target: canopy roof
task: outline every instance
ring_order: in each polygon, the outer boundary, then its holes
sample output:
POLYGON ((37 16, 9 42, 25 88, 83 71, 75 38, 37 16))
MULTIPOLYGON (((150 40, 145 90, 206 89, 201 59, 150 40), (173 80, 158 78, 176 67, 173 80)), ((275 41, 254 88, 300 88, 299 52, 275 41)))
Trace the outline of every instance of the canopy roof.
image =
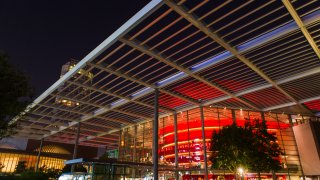
POLYGON ((118 132, 121 127, 152 119, 153 115, 154 88, 158 88, 160 92, 159 102, 161 115, 164 116, 172 113, 197 107, 201 104, 207 106, 249 109, 259 111, 283 111, 291 113, 313 114, 320 110, 320 32, 320 4, 318 0, 303 1, 273 0, 267 1, 249 0, 237 1, 163 0, 153 0, 104 41, 34 101, 21 116, 12 121, 20 121, 23 129, 16 135, 25 137, 70 143, 74 143, 75 135, 75 125, 79 122, 83 122, 80 135, 80 144, 92 146, 116 146, 119 139, 118 132), (69 106, 62 104, 61 100, 77 103, 69 106))

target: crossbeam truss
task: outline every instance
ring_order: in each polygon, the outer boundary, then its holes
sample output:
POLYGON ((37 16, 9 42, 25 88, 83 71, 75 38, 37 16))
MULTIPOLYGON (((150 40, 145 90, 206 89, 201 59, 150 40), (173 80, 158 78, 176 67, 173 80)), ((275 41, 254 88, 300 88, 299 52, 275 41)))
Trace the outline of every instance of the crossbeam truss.
POLYGON ((250 1, 243 4, 233 5, 233 1, 226 1, 220 4, 215 4, 213 8, 208 8, 215 2, 206 1, 197 5, 186 1, 175 2, 171 0, 153 0, 90 53, 73 68, 36 99, 21 115, 13 119, 11 123, 18 121, 22 129, 16 136, 21 136, 36 139, 46 138, 48 140, 69 143, 73 143, 76 137, 75 127, 80 121, 82 125, 79 139, 80 145, 99 146, 116 146, 120 129, 126 126, 151 120, 153 116, 153 94, 155 89, 159 90, 159 105, 160 117, 201 106, 221 106, 220 102, 231 108, 243 108, 258 111, 269 111, 291 106, 298 106, 306 112, 312 114, 311 110, 305 107, 304 103, 320 99, 320 89, 313 84, 320 82, 320 56, 319 43, 320 10, 315 1, 300 4, 295 1, 282 0, 283 5, 277 1, 260 2, 250 1), (57 97, 77 103, 80 105, 67 107, 56 103, 57 97), (93 73, 93 79, 83 80, 84 74, 76 75, 80 69, 93 73), (260 17, 240 26, 241 21, 258 12, 260 17), (219 18, 211 18, 218 15, 220 9, 230 5, 230 12, 226 13, 219 18), (259 26, 252 25, 278 13, 278 17, 259 26), (256 102, 260 98, 265 98, 269 96, 271 100, 262 103, 256 102), (223 21, 231 16, 238 17, 228 22, 223 21), (284 8, 288 11, 284 15, 278 12, 284 8), (295 92, 301 89, 302 96, 295 92), (250 10, 249 6, 255 6, 255 10, 250 10), (200 7, 205 13, 199 14, 200 7), (227 104, 231 100, 236 103, 227 104), (244 14, 240 11, 249 11, 244 14), (241 35, 235 36, 239 31, 241 35), (276 24, 277 20, 282 23, 276 24))

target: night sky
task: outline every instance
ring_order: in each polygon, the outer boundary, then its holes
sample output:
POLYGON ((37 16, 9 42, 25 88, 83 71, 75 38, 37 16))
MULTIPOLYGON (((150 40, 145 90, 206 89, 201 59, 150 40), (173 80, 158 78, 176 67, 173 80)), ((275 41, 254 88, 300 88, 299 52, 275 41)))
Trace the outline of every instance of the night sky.
POLYGON ((52 1, 34 0, 5 0, 0 2, 0 50, 4 51, 9 55, 11 63, 15 65, 29 76, 35 89, 35 98, 58 80, 60 74, 61 66, 71 58, 80 60, 98 45, 151 0, 97 0, 93 1, 85 0, 56 0, 52 1))

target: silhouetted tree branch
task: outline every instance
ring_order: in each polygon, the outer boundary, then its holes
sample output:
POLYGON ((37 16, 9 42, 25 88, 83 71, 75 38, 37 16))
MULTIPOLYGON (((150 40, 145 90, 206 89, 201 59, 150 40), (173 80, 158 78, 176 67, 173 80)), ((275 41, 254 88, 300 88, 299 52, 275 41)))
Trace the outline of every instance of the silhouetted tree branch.
POLYGON ((30 84, 29 80, 25 74, 18 70, 13 66, 8 63, 8 57, 2 52, 0 52, 0 139, 11 135, 15 133, 16 123, 9 124, 10 120, 21 113, 31 101, 33 93, 33 89, 30 84))

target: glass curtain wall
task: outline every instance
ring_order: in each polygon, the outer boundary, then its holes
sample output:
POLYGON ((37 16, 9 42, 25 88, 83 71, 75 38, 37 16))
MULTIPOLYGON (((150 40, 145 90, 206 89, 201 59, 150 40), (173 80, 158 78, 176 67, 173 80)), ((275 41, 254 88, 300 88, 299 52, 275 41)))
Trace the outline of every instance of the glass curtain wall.
MULTIPOLYGON (((260 120, 258 121, 266 120, 268 131, 277 136, 278 142, 284 153, 280 158, 283 168, 279 175, 290 176, 302 175, 298 153, 288 114, 264 113, 239 109, 233 110, 227 108, 207 107, 203 107, 204 115, 205 143, 207 150, 207 158, 212 153, 209 151, 211 138, 214 131, 218 131, 224 126, 230 125, 235 121, 238 126, 244 126, 246 121, 260 120)), ((191 110, 179 112, 177 114, 177 136, 178 140, 177 144, 178 150, 178 167, 185 170, 180 172, 180 176, 186 176, 199 178, 203 178, 204 170, 204 161, 203 142, 201 120, 201 112, 199 107, 191 110)), ((120 145, 120 160, 144 163, 152 163, 152 121, 151 121, 128 127, 122 129, 120 145)), ((159 164, 166 165, 174 167, 175 161, 174 121, 173 114, 159 118, 159 133, 157 138, 159 138, 159 164)), ((211 164, 208 159, 208 169, 210 169, 211 164)), ((209 174, 215 173, 210 170, 209 174)))
POLYGON ((282 172, 287 174, 291 176, 300 175, 302 174, 302 168, 300 164, 298 151, 295 140, 294 134, 292 128, 292 123, 290 123, 289 116, 286 114, 265 113, 265 117, 267 122, 269 122, 270 130, 273 131, 276 136, 277 137, 279 142, 278 142, 284 154, 280 157, 283 169, 282 172))
POLYGON ((149 122, 145 122, 140 124, 128 127, 122 129, 120 133, 119 159, 121 161, 133 162, 142 163, 152 163, 152 130, 153 124, 150 120, 149 122))
MULTIPOLYGON (((132 126, 124 128, 120 131, 120 137, 119 154, 118 161, 130 162, 143 163, 152 164, 152 132, 153 122, 145 122, 132 126)), ((148 177, 152 177, 152 168, 146 168, 135 166, 131 166, 133 167, 128 167, 124 168, 124 167, 114 169, 114 171, 119 177, 129 179, 141 178, 148 177)))
MULTIPOLYGON (((15 169, 19 162, 25 162, 26 168, 29 169, 34 169, 36 165, 37 157, 36 155, 21 154, 9 153, 0 153, 0 163, 3 167, 0 172, 4 172, 6 173, 15 171, 15 169)), ((43 167, 57 169, 61 169, 64 167, 64 163, 65 159, 47 157, 42 156, 40 159, 39 163, 39 167, 43 167)))

